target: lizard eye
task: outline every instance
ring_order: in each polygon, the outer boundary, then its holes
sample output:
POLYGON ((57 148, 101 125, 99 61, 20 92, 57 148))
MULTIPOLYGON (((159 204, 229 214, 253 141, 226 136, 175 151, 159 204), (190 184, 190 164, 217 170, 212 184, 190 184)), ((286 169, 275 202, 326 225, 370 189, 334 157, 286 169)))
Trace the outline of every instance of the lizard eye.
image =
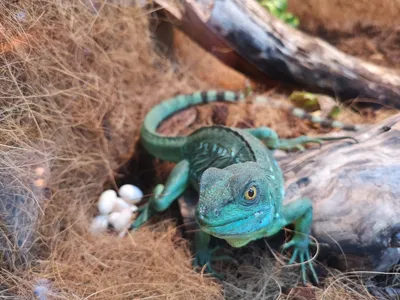
POLYGON ((257 190, 255 186, 253 186, 246 190, 246 192, 244 194, 245 199, 250 201, 255 199, 255 198, 257 194, 257 190))

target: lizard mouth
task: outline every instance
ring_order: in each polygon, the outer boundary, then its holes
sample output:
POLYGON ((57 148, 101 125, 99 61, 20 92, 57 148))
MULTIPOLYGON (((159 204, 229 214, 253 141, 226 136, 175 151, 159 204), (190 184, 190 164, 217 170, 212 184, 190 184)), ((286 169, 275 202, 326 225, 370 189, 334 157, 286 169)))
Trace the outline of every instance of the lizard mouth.
POLYGON ((245 235, 259 230, 266 226, 268 222, 270 213, 271 215, 271 210, 262 210, 243 216, 239 218, 230 218, 225 220, 221 220, 217 222, 210 222, 205 219, 197 218, 198 223, 201 229, 207 233, 219 238, 223 238, 236 236, 241 235, 245 235))
POLYGON ((201 227, 210 228, 216 228, 221 227, 228 226, 235 223, 240 222, 249 218, 254 214, 250 214, 252 215, 241 216, 243 217, 235 218, 223 219, 218 221, 218 220, 214 222, 213 221, 198 215, 196 217, 198 222, 201 227))

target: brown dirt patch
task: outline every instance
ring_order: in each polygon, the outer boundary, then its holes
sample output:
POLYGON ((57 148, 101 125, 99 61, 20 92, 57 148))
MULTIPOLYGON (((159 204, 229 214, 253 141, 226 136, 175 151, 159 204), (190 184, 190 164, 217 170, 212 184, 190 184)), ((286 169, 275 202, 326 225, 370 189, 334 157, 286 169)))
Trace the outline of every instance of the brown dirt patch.
POLYGON ((328 30, 322 27, 314 28, 306 28, 302 27, 302 29, 327 41, 345 53, 361 58, 377 65, 396 69, 400 69, 400 27, 388 29, 383 29, 378 27, 357 25, 352 31, 336 30, 328 30))
POLYGON ((400 69, 400 29, 398 21, 398 16, 400 13, 400 2, 394 0, 382 1, 360 1, 338 0, 334 1, 316 0, 307 0, 305 1, 289 0, 289 10, 300 18, 300 28, 307 33, 321 37, 344 52, 381 66, 400 69))
POLYGON ((398 25, 398 16, 400 12, 400 2, 396 0, 360 0, 356 1, 348 0, 288 0, 289 10, 296 15, 300 17, 301 23, 306 28, 313 28, 324 27, 329 30, 337 30, 350 31, 359 24, 366 25, 372 25, 381 28, 392 28, 398 25))

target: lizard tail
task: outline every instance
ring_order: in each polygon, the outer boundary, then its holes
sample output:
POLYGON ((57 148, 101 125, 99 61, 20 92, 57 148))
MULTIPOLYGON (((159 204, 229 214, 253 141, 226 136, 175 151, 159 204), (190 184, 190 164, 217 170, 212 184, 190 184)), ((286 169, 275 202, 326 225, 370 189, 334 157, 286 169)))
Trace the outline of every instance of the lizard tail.
POLYGON ((361 126, 357 125, 350 124, 346 124, 336 120, 332 120, 313 115, 300 108, 292 108, 291 113, 295 116, 301 119, 305 119, 311 121, 312 123, 316 123, 319 124, 324 127, 335 128, 342 129, 348 131, 359 131, 361 128, 361 126))
POLYGON ((183 136, 181 137, 172 137, 162 136, 157 133, 158 126, 166 119, 175 113, 179 111, 195 105, 219 101, 226 102, 235 102, 244 98, 243 94, 230 91, 208 91, 204 92, 198 92, 191 94, 177 96, 164 101, 151 109, 145 118, 141 130, 141 141, 146 150, 155 157, 172 162, 177 162, 183 159, 181 153, 181 149, 184 145, 187 138, 183 136))

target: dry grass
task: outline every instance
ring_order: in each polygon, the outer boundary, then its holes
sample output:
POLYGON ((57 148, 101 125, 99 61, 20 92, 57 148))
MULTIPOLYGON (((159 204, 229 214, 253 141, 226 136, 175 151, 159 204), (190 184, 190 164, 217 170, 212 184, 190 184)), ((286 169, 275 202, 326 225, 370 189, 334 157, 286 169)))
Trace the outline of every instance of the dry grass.
POLYGON ((174 74, 153 48, 148 23, 148 13, 135 8, 119 8, 110 4, 98 7, 98 13, 89 9, 86 1, 43 1, 2 2, 0 6, 1 32, 0 74, 1 138, 1 176, 4 193, 2 200, 9 205, 3 208, 2 244, 5 249, 12 249, 7 253, 8 263, 0 271, 3 297, 10 292, 31 300, 34 283, 39 279, 50 279, 62 299, 123 299, 135 297, 146 297, 182 299, 199 298, 219 298, 220 288, 209 279, 193 272, 187 247, 169 226, 155 232, 143 231, 127 239, 91 237, 87 232, 89 222, 94 213, 96 199, 106 183, 113 185, 114 178, 118 178, 116 170, 130 158, 134 150, 139 125, 145 111, 166 95, 200 88, 200 84, 181 74, 174 74), (38 166, 45 169, 46 190, 39 188, 35 171, 38 166), (16 223, 6 225, 11 215, 18 215, 16 223), (18 203, 9 198, 16 193, 22 199, 18 203), (36 241, 37 249, 30 249, 32 241, 36 241))

